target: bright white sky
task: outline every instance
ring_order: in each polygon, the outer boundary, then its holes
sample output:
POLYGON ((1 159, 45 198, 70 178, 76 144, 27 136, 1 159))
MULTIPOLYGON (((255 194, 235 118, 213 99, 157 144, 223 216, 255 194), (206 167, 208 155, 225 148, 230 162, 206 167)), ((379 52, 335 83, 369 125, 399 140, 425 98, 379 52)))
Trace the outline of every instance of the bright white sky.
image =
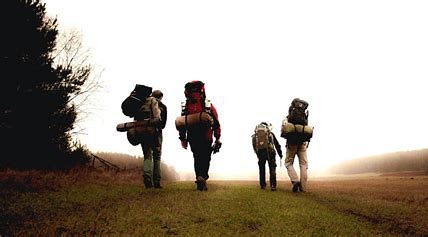
MULTIPOLYGON (((284 148, 285 140, 280 137, 280 126, 292 99, 297 96, 309 102, 310 124, 315 127, 314 136, 308 148, 309 174, 313 175, 333 164, 349 159, 368 155, 427 147, 428 113, 424 104, 428 99, 425 84, 428 78, 428 2, 403 0, 317 1, 199 1, 155 1, 125 0, 119 1, 45 0, 49 16, 57 16, 61 29, 76 28, 82 32, 84 44, 91 50, 93 65, 104 70, 101 78, 103 88, 93 101, 94 113, 82 124, 86 133, 79 138, 93 151, 107 151, 143 155, 140 146, 134 147, 127 142, 126 134, 115 132, 116 124, 131 120, 121 113, 120 104, 138 82, 164 91, 164 101, 169 110, 167 125, 164 132, 163 161, 181 173, 193 173, 193 160, 191 151, 181 148, 174 122, 180 111, 180 102, 184 100, 184 83, 193 80, 202 80, 206 85, 207 96, 217 108, 221 125, 223 146, 220 153, 213 155, 210 172, 213 178, 257 178, 257 158, 252 150, 250 137, 256 124, 262 121, 272 122, 275 133, 284 148)), ((287 178, 285 168, 278 165, 278 178, 287 178)))

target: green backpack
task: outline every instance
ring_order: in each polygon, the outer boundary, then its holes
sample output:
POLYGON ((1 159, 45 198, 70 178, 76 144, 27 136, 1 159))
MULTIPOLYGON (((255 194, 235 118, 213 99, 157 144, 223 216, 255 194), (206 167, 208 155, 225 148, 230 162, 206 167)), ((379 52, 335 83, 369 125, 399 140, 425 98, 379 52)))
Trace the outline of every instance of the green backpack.
POLYGON ((262 123, 257 125, 254 131, 253 144, 254 147, 256 151, 267 149, 273 149, 273 137, 271 133, 270 129, 268 125, 264 123, 262 123))

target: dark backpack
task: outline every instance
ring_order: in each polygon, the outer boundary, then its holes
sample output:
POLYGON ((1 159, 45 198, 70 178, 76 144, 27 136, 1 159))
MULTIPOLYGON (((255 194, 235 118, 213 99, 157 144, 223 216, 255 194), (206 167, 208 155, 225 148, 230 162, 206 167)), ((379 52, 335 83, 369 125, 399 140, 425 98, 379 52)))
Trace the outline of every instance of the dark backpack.
POLYGON ((144 104, 149 96, 152 92, 152 88, 147 86, 143 85, 136 84, 135 88, 134 89, 128 97, 122 102, 121 107, 123 114, 129 117, 135 117, 140 109, 144 104))
POLYGON ((287 118, 289 122, 293 124, 308 125, 308 112, 307 110, 308 106, 308 102, 305 101, 298 98, 295 98, 292 102, 289 108, 288 114, 287 118))

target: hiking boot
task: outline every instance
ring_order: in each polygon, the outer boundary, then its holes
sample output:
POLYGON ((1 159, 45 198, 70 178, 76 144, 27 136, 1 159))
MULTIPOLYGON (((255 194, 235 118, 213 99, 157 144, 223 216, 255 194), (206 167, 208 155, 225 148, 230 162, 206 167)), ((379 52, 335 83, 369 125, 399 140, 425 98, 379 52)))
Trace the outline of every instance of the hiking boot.
POLYGON ((271 191, 276 191, 276 187, 271 187, 271 189, 270 187, 271 191))
POLYGON ((208 190, 206 180, 203 188, 203 191, 207 191, 208 190))
POLYGON ((154 188, 157 189, 162 189, 163 188, 160 184, 156 183, 155 185, 154 183, 154 188))
POLYGON ((298 191, 301 192, 306 192, 302 187, 301 183, 299 181, 298 191))
POLYGON ((153 188, 153 184, 151 178, 148 176, 144 176, 144 185, 146 189, 153 188))
POLYGON ((197 186, 197 190, 201 191, 205 190, 203 189, 206 188, 206 183, 205 179, 201 176, 198 176, 196 181, 195 182, 197 186))
POLYGON ((292 192, 299 192, 300 182, 293 182, 292 185, 292 192))
POLYGON ((266 186, 260 186, 261 189, 264 190, 266 189, 266 186))

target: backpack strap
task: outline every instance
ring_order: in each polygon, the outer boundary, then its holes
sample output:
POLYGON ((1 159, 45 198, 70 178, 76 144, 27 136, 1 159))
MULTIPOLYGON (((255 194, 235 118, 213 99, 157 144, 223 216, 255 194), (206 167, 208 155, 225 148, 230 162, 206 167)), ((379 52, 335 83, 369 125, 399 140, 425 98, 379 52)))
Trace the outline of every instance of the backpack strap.
POLYGON ((150 114, 151 112, 150 116, 152 119, 154 115, 153 108, 153 97, 150 102, 150 114))

